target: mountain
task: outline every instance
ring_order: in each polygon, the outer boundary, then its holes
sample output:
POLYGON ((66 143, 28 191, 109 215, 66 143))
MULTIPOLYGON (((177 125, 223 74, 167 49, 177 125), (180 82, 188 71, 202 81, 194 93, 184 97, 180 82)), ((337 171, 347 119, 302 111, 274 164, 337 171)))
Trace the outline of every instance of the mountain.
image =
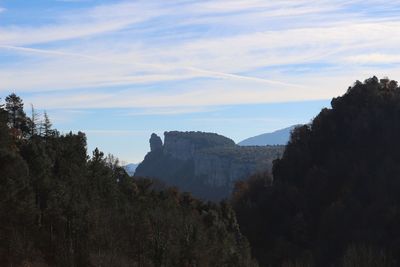
POLYGON ((153 133, 150 139, 150 146, 151 150, 146 156, 144 160, 136 169, 135 176, 156 178, 168 185, 177 187, 184 191, 187 191, 198 197, 209 200, 219 200, 228 197, 237 181, 242 180, 253 174, 261 172, 270 171, 272 167, 272 161, 280 157, 284 151, 284 146, 276 146, 254 147, 256 146, 243 147, 236 145, 232 139, 213 133, 195 132, 180 132, 174 131, 164 133, 164 145, 160 137, 153 133))
POLYGON ((289 140, 292 130, 301 125, 294 125, 289 127, 275 131, 270 133, 266 133, 252 137, 246 139, 238 143, 238 145, 243 146, 256 146, 277 145, 286 145, 289 140))
POLYGON ((133 176, 137 167, 140 164, 131 163, 129 164, 128 164, 124 166, 123 165, 124 170, 128 173, 129 176, 133 176))

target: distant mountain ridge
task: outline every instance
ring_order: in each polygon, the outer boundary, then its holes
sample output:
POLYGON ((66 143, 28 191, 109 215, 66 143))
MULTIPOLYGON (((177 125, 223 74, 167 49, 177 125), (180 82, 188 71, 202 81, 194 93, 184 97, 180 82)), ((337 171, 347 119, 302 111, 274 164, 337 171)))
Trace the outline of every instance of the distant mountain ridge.
POLYGON ((243 180, 256 173, 270 171, 272 167, 272 161, 280 157, 284 151, 284 146, 266 146, 262 147, 250 146, 245 147, 236 145, 232 139, 213 133, 195 132, 174 132, 165 132, 164 145, 158 135, 152 134, 150 141, 151 150, 146 156, 144 160, 136 169, 135 176, 154 178, 159 180, 169 186, 175 186, 184 191, 187 191, 198 197, 209 200, 220 200, 229 196, 236 182, 240 180, 243 180))
POLYGON ((238 145, 243 146, 256 146, 277 145, 286 145, 289 140, 292 130, 301 125, 295 125, 269 133, 266 133, 252 137, 246 139, 238 143, 238 145))
POLYGON ((125 171, 126 171, 129 176, 133 176, 137 167, 140 164, 131 163, 129 164, 128 164, 124 166, 123 167, 125 171))

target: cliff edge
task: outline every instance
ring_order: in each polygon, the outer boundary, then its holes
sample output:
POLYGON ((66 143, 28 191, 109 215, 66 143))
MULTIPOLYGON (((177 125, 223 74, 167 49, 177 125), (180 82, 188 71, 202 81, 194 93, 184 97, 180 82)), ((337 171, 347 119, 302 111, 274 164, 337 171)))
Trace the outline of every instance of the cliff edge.
POLYGON ((183 191, 187 191, 198 197, 209 200, 220 200, 229 196, 236 181, 243 180, 256 173, 270 171, 272 166, 272 161, 280 157, 284 151, 284 146, 255 146, 241 147, 236 145, 234 141, 228 138, 214 133, 194 132, 183 132, 173 131, 164 133, 164 145, 158 135, 152 134, 150 141, 151 150, 146 156, 144 160, 136 169, 135 176, 156 178, 169 186, 175 186, 183 191))

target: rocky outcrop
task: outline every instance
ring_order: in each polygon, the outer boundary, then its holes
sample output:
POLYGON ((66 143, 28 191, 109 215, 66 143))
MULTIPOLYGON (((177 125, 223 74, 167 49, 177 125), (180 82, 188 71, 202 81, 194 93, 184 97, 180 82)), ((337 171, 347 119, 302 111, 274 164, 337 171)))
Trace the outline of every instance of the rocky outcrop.
POLYGON ((235 146, 234 141, 228 138, 214 133, 192 132, 182 132, 175 131, 171 132, 165 132, 164 134, 165 136, 164 153, 174 158, 181 160, 192 160, 195 154, 203 149, 216 147, 235 146))
POLYGON ((165 132, 164 137, 164 145, 162 145, 161 138, 153 134, 150 140, 151 151, 146 156, 144 160, 136 169, 135 176, 142 176, 156 178, 171 186, 176 186, 182 190, 192 192, 195 196, 210 200, 218 200, 228 197, 237 181, 245 179, 256 173, 271 170, 272 161, 282 155, 284 147, 280 146, 246 147, 241 147, 236 145, 233 140, 217 134, 212 133, 194 132, 175 132, 165 132), (161 148, 159 145, 161 141, 161 148))
POLYGON ((195 154, 194 158, 194 176, 203 181, 207 185, 214 187, 225 187, 232 189, 235 183, 239 180, 243 180, 249 177, 250 175, 271 170, 273 160, 281 156, 283 148, 279 146, 253 147, 245 147, 233 146, 235 147, 213 149, 209 150, 202 150, 195 154))
POLYGON ((158 134, 153 133, 150 138, 149 143, 150 141, 150 145, 151 151, 155 151, 159 149, 162 149, 163 146, 161 138, 157 135, 158 134))

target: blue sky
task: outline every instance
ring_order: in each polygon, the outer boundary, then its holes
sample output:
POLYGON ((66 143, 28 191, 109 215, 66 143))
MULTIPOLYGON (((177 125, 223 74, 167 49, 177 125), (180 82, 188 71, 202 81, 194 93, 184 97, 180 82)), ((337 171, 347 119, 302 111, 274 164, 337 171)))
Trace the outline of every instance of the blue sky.
POLYGON ((89 154, 96 146, 107 153, 111 153, 127 162, 140 162, 148 150, 148 138, 153 131, 159 134, 169 130, 196 130, 217 132, 239 141, 245 138, 299 123, 307 123, 324 107, 329 105, 331 98, 343 94, 356 79, 362 80, 374 75, 398 79, 400 58, 400 22, 398 18, 400 1, 332 1, 204 0, 200 1, 184 0, 109 1, 105 0, 0 0, 0 97, 15 92, 23 98, 27 106, 31 103, 40 111, 47 111, 55 127, 64 132, 81 130, 88 134, 89 154))

